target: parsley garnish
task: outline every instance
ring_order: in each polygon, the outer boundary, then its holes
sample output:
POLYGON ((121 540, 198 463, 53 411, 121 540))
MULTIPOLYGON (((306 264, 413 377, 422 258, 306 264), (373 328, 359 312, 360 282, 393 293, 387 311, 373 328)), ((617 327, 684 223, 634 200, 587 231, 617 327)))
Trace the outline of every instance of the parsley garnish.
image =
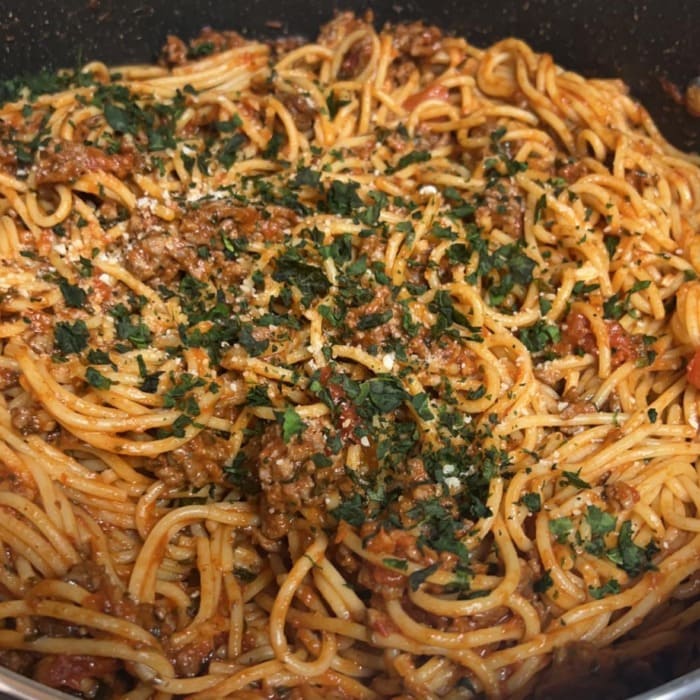
POLYGON ((434 419, 434 416, 429 406, 429 400, 428 396, 425 392, 421 392, 411 397, 411 404, 419 417, 424 420, 428 421, 434 419))
POLYGON ((539 493, 529 492, 522 495, 519 502, 527 508, 530 512, 535 513, 539 512, 541 509, 541 497, 539 493))
POLYGON ((277 159, 279 150, 286 140, 282 132, 274 131, 271 137, 262 153, 263 157, 273 160, 277 159))
POLYGON ((439 563, 434 563, 434 564, 414 572, 409 577, 409 583, 411 590, 416 591, 431 575, 437 571, 439 567, 439 563))
POLYGON ((70 283, 64 278, 62 276, 59 282, 59 287, 64 299, 66 306, 70 308, 83 308, 87 300, 87 295, 85 291, 78 286, 70 283))
POLYGON ((349 181, 345 182, 338 180, 333 180, 327 193, 327 205, 329 212, 341 216, 350 216, 356 212, 364 204, 357 193, 359 186, 359 182, 349 181))
POLYGON ((393 315, 393 313, 390 309, 386 311, 371 314, 367 314, 359 318, 356 325, 356 330, 369 330, 383 325, 391 319, 393 315))
POLYGON ((383 558, 382 563, 391 568, 401 571, 406 571, 408 568, 408 563, 406 560, 394 558, 383 558))
POLYGON ((633 294, 650 287, 650 280, 637 280, 623 297, 620 293, 616 293, 606 300, 603 304, 604 317, 607 319, 619 320, 629 309, 630 299, 633 294))
POLYGON ((105 390, 110 388, 113 382, 93 367, 88 367, 86 370, 85 377, 86 381, 92 386, 100 390, 105 390))
POLYGON ((89 330, 83 320, 79 320, 72 324, 68 322, 58 322, 54 330, 54 337, 55 347, 62 353, 66 355, 80 352, 87 346, 89 338, 89 330))
POLYGON ((249 406, 271 406, 272 404, 268 394, 268 390, 266 385, 259 384, 251 387, 247 393, 246 401, 249 406))
POLYGON ((573 528, 573 524, 571 518, 567 517, 561 517, 549 521, 549 527, 550 531, 558 543, 565 543, 573 528))
POLYGON ((521 341, 530 352, 541 352, 553 344, 559 341, 561 336, 559 328, 555 325, 547 323, 544 319, 540 319, 531 326, 522 328, 518 331, 518 336, 521 341))
POLYGON ((562 474, 562 485, 571 485, 576 487, 580 489, 587 489, 591 488, 590 484, 584 480, 579 477, 581 470, 580 468, 577 472, 563 471, 562 474))
POLYGON ((87 359, 91 364, 100 365, 110 365, 116 372, 117 366, 111 359, 108 353, 104 351, 95 349, 90 349, 87 355, 87 359))
POLYGON ((550 588, 554 585, 554 583, 549 570, 546 570, 542 576, 533 583, 533 591, 536 593, 544 593, 550 588))
POLYGON ((395 168, 388 168, 386 172, 391 173, 400 170, 412 164, 417 163, 425 162, 431 159, 431 155, 429 151, 419 150, 415 150, 404 155, 399 159, 395 168))
POLYGON ((295 435, 299 435, 302 433, 306 426, 297 412, 291 407, 287 407, 281 416, 283 440, 287 444, 295 435))
POLYGON ((586 520, 591 530, 592 536, 601 536, 613 531, 616 525, 616 518, 610 514, 593 505, 589 505, 587 509, 586 520))
POLYGON ((634 577, 638 575, 644 570, 650 569, 654 568, 650 559, 657 550, 656 545, 652 542, 645 548, 639 546, 634 543, 632 537, 632 525, 631 521, 625 521, 620 528, 617 547, 607 552, 608 558, 625 571, 629 576, 634 577))
POLYGON ((589 586, 588 590, 592 598, 598 600, 608 595, 614 595, 620 593, 621 589, 619 583, 616 579, 611 579, 603 585, 599 587, 595 587, 589 586))
POLYGON ((546 207, 547 201, 546 194, 542 194, 538 199, 535 205, 534 212, 534 222, 537 223, 541 218, 546 207))
POLYGON ((351 498, 345 501, 329 512, 338 520, 343 520, 356 527, 360 527, 365 521, 365 515, 363 507, 363 502, 361 496, 356 492, 351 498))
POLYGON ((236 159, 240 147, 246 142, 246 138, 244 134, 239 132, 235 134, 224 142, 216 153, 216 157, 220 164, 227 170, 232 166, 236 159))
POLYGON ((203 41, 190 47, 187 52, 187 59, 195 59, 211 55, 215 49, 214 43, 210 41, 203 41))
POLYGON ((330 288, 330 283, 322 269, 316 266, 303 262, 289 251, 275 261, 276 269, 272 276, 274 280, 280 282, 288 282, 298 288, 308 301, 316 297, 326 295, 330 288))
POLYGON ((350 103, 350 100, 341 99, 336 96, 335 92, 331 90, 329 94, 326 99, 326 103, 328 111, 329 117, 333 120, 337 114, 339 109, 344 106, 350 103))

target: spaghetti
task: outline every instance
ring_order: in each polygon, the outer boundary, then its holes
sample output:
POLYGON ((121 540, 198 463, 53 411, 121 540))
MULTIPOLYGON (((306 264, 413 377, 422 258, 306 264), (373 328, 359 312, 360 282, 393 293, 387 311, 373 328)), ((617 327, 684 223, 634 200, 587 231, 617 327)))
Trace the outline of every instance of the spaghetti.
POLYGON ((671 147, 619 81, 584 79, 511 38, 483 50, 419 24, 374 29, 370 20, 343 13, 322 29, 317 43, 260 43, 209 30, 189 45, 170 37, 160 65, 108 67, 99 62, 34 83, 5 85, 10 98, 0 110, 0 663, 49 685, 88 697, 106 693, 123 698, 442 698, 551 696, 557 693, 556 669, 607 683, 606 698, 637 690, 623 670, 688 638, 700 617, 700 499, 698 417, 700 382, 700 161, 671 147))

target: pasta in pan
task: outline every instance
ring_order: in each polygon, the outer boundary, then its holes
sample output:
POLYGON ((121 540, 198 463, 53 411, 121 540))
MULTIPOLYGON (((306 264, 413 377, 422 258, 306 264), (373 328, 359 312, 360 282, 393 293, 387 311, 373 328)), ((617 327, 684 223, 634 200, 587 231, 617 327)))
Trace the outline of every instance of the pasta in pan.
POLYGON ((584 79, 512 38, 483 50, 418 23, 374 29, 370 20, 343 13, 323 28, 316 43, 249 41, 232 32, 206 31, 189 46, 170 36, 159 65, 110 67, 98 62, 39 81, 5 83, 0 126, 0 663, 51 686, 87 697, 163 698, 441 698, 557 696, 557 668, 612 697, 632 693, 645 679, 637 664, 694 635, 700 613, 700 500, 698 414, 700 383, 700 160, 672 148, 619 81, 584 79))

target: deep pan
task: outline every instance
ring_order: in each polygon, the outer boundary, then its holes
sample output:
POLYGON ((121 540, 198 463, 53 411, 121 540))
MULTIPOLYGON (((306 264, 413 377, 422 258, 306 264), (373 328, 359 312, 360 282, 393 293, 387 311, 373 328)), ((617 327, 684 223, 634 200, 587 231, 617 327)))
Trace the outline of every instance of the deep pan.
MULTIPOLYGON (((579 2, 372 4, 374 23, 424 21, 455 37, 404 26, 379 36, 359 18, 338 17, 315 47, 249 45, 238 36, 211 34, 186 47, 202 26, 243 31, 248 38, 316 37, 334 8, 272 3, 106 3, 31 2, 7 12, 0 49, 0 78, 101 60, 91 77, 71 78, 70 91, 0 108, 0 664, 84 695, 254 697, 259 683, 271 698, 475 698, 502 698, 625 697, 697 667, 698 632, 700 332, 699 161, 669 148, 617 81, 587 80, 562 72, 522 42, 506 41, 484 52, 473 49, 513 35, 587 77, 622 78, 672 144, 697 151, 699 118, 690 117, 682 93, 700 72, 692 30, 700 21, 695 3, 646 3, 579 2), (128 67, 154 61, 167 36, 166 68, 128 67)), ((0 668, 0 688, 29 699, 56 696, 0 668)), ((670 700, 697 696, 698 671, 656 694, 670 700)))

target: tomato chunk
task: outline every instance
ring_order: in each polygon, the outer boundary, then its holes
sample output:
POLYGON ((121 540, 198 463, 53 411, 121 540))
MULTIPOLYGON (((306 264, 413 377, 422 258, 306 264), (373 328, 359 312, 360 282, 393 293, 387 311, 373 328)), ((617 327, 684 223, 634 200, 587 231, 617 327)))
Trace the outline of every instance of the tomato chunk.
POLYGON ((687 365, 687 379, 690 384, 696 388, 700 389, 700 349, 695 352, 693 357, 687 365))
POLYGON ((449 91, 447 87, 441 84, 432 83, 423 90, 408 97, 403 103, 403 107, 408 110, 411 111, 423 102, 430 99, 444 101, 449 101, 449 91))

